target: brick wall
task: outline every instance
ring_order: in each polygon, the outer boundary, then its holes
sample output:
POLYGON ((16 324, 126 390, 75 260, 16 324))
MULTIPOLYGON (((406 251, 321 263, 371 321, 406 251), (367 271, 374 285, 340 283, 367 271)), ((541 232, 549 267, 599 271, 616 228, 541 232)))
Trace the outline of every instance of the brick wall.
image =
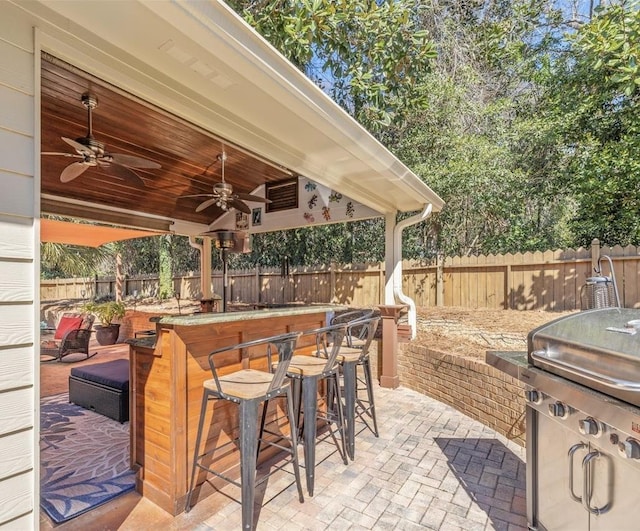
POLYGON ((524 394, 524 386, 515 379, 488 365, 483 360, 444 353, 412 343, 398 345, 398 372, 400 379, 400 385, 429 396, 441 402, 448 404, 470 417, 481 422, 521 445, 525 446, 524 394))

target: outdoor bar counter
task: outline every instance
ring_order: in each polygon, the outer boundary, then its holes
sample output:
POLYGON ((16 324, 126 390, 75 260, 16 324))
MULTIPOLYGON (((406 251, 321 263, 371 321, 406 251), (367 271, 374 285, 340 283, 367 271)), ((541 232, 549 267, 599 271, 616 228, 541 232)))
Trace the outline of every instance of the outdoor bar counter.
MULTIPOLYGON (((156 322, 156 335, 126 341, 130 344, 131 455, 132 465, 138 469, 136 487, 139 493, 174 515, 183 511, 187 491, 203 391, 203 382, 212 377, 208 362, 208 353, 217 348, 292 331, 300 331, 318 328, 327 324, 333 312, 343 307, 332 305, 311 305, 294 307, 223 313, 209 313, 163 317, 156 322)), ((237 419, 236 408, 221 400, 214 406, 228 408, 226 413, 216 409, 216 424, 207 423, 208 435, 207 448, 219 447, 237 435, 237 419)), ((252 351, 242 351, 218 360, 215 367, 229 367, 229 372, 247 366, 252 356, 252 351)), ((239 454, 228 451, 215 466, 225 468, 236 466, 239 462, 239 454)))

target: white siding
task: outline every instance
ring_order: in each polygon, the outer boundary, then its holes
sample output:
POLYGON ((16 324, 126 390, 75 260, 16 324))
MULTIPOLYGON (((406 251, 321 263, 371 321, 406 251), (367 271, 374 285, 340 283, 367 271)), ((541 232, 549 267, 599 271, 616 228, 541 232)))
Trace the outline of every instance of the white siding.
POLYGON ((7 262, 2 264, 3 274, 0 278, 0 303, 6 302, 29 301, 33 299, 33 291, 32 264, 21 262, 7 262))
MULTIPOLYGON (((32 202, 34 179, 30 176, 7 172, 0 168, 0 182, 2 182, 2 192, 0 195, 0 213, 9 214, 16 216, 24 216, 33 217, 33 210, 34 206, 32 202)), ((17 152, 24 157, 24 150, 13 152, 10 150, 5 150, 0 147, 0 152, 7 151, 6 155, 0 155, 0 161, 9 156, 18 158, 17 152)), ((27 229, 32 240, 32 223, 29 218, 27 229)), ((8 222, 12 225, 16 223, 25 222, 13 219, 8 222)), ((0 141, 6 135, 0 130, 0 141)), ((25 136, 20 143, 26 142, 27 138, 25 136)), ((28 139, 28 141, 32 143, 32 139, 28 139)), ((0 165, 5 165, 1 161, 0 165)), ((32 245, 28 245, 31 250, 32 245)))
MULTIPOLYGON (((0 392, 26 386, 31 386, 34 384, 33 363, 33 348, 30 346, 4 350, 0 350, 0 392)), ((0 468, 0 478, 4 471, 0 468)), ((0 439, 0 449, 3 443, 0 439)), ((5 455, 0 452, 0 456, 5 455)))
POLYGON ((7 478, 19 472, 33 468, 33 456, 30 450, 30 442, 34 434, 30 431, 23 431, 9 435, 0 439, 0 455, 6 455, 7 459, 4 467, 2 471, 2 479, 7 478))
POLYGON ((13 218, 0 215, 0 257, 5 260, 13 260, 22 259, 29 262, 32 259, 33 251, 33 220, 29 219, 13 218))
POLYGON ((36 107, 34 95, 36 91, 33 30, 28 20, 10 4, 0 3, 0 184, 0 346, 0 529, 33 529, 37 527, 35 471, 37 460, 34 429, 37 407, 36 398, 38 391, 35 386, 37 366, 34 351, 35 325, 34 295, 36 254, 33 217, 36 193, 34 175, 36 162, 34 139, 36 107))
MULTIPOLYGON (((2 124, 0 124, 0 159, 1 169, 23 175, 28 175, 32 176, 34 172, 33 139, 16 133, 12 131, 2 129, 2 124)), ((11 190, 7 185, 6 191, 11 190)))
POLYGON ((29 136, 33 127, 34 120, 33 95, 20 92, 8 87, 0 85, 0 98, 4 103, 0 110, 0 123, 7 129, 29 136))
POLYGON ((8 478, 0 483, 0 522, 4 522, 0 526, 4 530, 5 528, 3 524, 7 523, 8 526, 12 526, 11 520, 25 515, 33 513, 33 494, 32 490, 33 480, 33 469, 27 473, 22 474, 8 478))

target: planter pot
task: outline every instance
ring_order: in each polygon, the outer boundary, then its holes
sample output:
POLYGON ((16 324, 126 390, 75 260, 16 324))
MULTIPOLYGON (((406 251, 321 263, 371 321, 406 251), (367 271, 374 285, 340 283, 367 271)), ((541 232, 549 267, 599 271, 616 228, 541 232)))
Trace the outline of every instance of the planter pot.
POLYGON ((112 324, 107 326, 99 325, 94 326, 96 333, 96 339, 99 344, 103 346, 108 345, 112 345, 116 343, 118 339, 119 334, 120 324, 112 324))

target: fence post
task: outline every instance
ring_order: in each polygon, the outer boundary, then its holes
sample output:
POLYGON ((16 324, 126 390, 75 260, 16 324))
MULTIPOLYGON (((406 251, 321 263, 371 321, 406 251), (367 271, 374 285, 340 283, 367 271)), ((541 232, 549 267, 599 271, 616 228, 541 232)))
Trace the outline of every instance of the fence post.
POLYGON ((335 262, 332 261, 330 264, 330 303, 335 303, 336 293, 336 281, 335 266, 335 262))
POLYGON ((504 306, 507 310, 511 309, 513 305, 513 301, 512 300, 513 296, 511 284, 511 279, 512 275, 511 264, 507 264, 505 269, 504 290, 505 288, 504 306))
POLYGON ((261 290, 260 273, 260 269, 258 265, 256 265, 255 270, 255 281, 256 283, 257 301, 255 302, 260 303, 261 301, 261 290))
POLYGON ((436 306, 440 307, 444 306, 444 258, 441 253, 437 253, 436 256, 436 306))

